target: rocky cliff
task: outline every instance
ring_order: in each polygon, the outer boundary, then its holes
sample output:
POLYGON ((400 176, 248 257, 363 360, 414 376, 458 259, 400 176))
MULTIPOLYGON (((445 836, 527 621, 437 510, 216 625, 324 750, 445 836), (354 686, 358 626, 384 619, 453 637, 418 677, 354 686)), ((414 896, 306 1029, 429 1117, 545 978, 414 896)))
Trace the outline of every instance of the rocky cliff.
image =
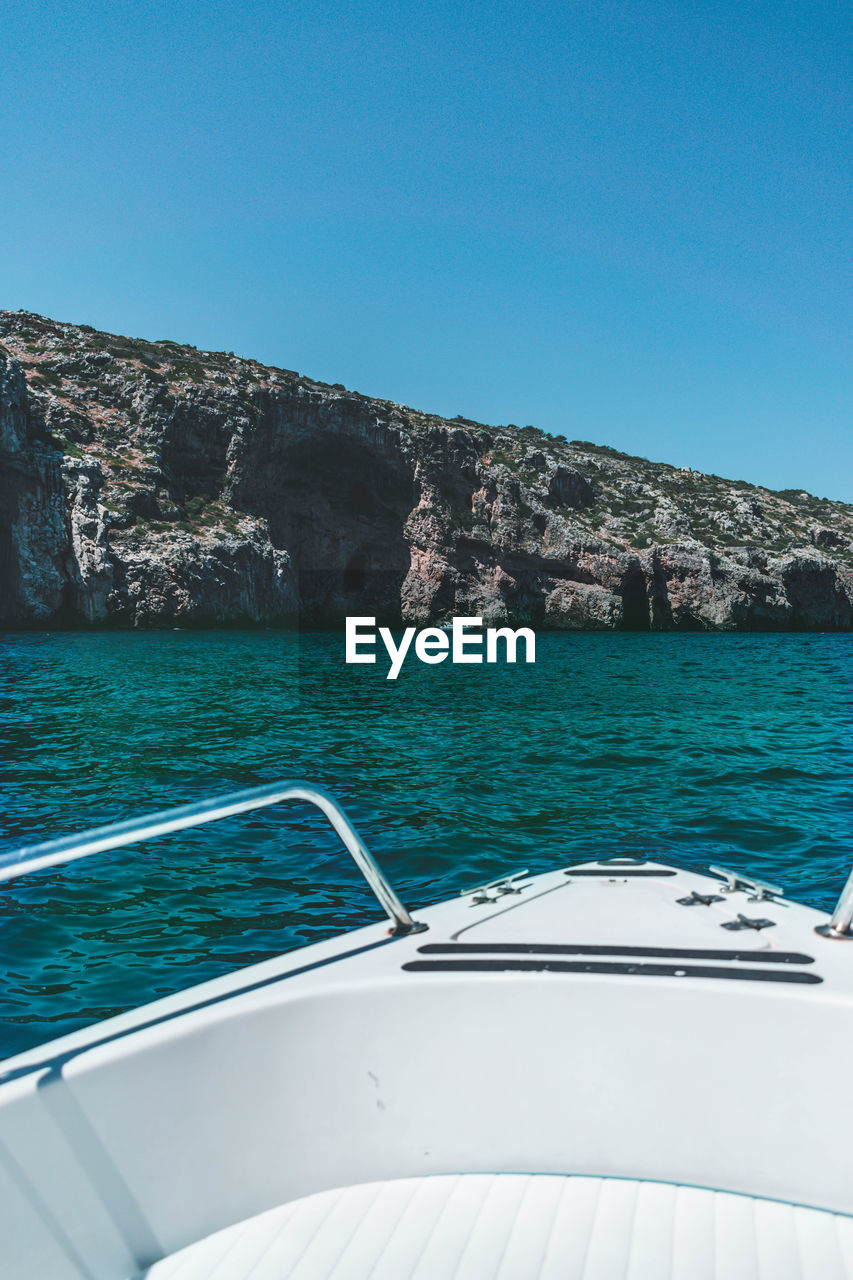
POLYGON ((546 435, 536 429, 444 419, 224 353, 115 336, 29 314, 0 312, 0 624, 7 627, 205 625, 266 622, 339 623, 348 613, 421 623, 462 613, 556 628, 712 629, 848 629, 853 619, 853 507, 797 492, 777 492, 619 454, 603 446, 546 435))

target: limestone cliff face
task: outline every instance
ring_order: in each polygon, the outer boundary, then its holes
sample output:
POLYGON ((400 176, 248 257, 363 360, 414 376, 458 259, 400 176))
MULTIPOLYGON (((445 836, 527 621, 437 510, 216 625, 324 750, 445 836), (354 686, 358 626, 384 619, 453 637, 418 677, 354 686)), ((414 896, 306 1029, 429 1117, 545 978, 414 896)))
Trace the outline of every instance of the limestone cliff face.
POLYGON ((113 336, 24 313, 0 312, 0 625, 20 627, 72 625, 172 626, 275 622, 338 623, 349 613, 420 623, 462 614, 556 628, 747 629, 849 629, 853 620, 853 508, 800 493, 778 493, 618 454, 604 447, 547 436, 533 428, 487 427, 461 419, 449 421, 225 354, 113 336))

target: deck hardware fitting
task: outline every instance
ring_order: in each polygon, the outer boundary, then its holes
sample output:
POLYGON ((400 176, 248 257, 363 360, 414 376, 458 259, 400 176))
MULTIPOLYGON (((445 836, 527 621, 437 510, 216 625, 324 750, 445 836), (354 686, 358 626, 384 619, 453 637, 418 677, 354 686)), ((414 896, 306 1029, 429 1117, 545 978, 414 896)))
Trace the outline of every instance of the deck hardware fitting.
POLYGON ((720 894, 710 894, 704 895, 693 889, 691 895, 676 900, 677 904, 686 906, 707 905, 725 900, 720 894))
POLYGON ((731 930, 738 930, 746 928, 758 930, 774 926, 776 922, 766 918, 751 918, 746 916, 739 912, 736 920, 722 923, 721 927, 731 930))
POLYGON ((504 876, 470 890, 463 891, 459 896, 463 897, 472 896, 472 905, 480 905, 487 902, 497 902, 500 896, 508 894, 520 894, 527 885, 518 885, 514 883, 529 876, 529 871, 525 869, 504 876), (495 893, 495 897, 489 897, 489 890, 495 893))
POLYGON ((752 891, 748 897, 748 901, 761 901, 780 896, 784 896, 784 889, 779 886, 750 877, 728 869, 710 865, 709 870, 712 874, 719 876, 726 882, 720 891, 725 894, 741 891, 752 891))

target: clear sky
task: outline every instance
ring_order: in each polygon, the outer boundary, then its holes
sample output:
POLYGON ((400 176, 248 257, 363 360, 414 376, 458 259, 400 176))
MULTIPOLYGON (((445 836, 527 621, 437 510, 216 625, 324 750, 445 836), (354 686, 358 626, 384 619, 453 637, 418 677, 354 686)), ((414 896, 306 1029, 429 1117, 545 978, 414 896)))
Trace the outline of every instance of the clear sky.
POLYGON ((697 469, 853 501, 851 321, 851 129, 853 9, 847 0, 740 0, 503 2, 431 0, 353 3, 106 0, 6 1, 0 13, 0 166, 0 303, 118 332, 234 351, 446 415, 539 427, 697 469))

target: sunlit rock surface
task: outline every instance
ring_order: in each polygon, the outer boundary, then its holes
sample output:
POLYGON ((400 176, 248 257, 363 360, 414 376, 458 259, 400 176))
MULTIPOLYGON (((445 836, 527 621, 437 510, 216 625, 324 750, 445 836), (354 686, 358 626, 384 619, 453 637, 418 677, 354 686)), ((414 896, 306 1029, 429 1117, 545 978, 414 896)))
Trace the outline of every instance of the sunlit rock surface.
POLYGON ((421 624, 461 614, 563 629, 849 629, 853 618, 853 508, 798 492, 776 492, 616 453, 607 447, 545 435, 533 427, 487 426, 461 419, 451 421, 224 353, 205 352, 171 342, 122 338, 24 313, 0 312, 0 623, 8 627, 225 625, 275 623, 338 624, 350 613, 421 624))

